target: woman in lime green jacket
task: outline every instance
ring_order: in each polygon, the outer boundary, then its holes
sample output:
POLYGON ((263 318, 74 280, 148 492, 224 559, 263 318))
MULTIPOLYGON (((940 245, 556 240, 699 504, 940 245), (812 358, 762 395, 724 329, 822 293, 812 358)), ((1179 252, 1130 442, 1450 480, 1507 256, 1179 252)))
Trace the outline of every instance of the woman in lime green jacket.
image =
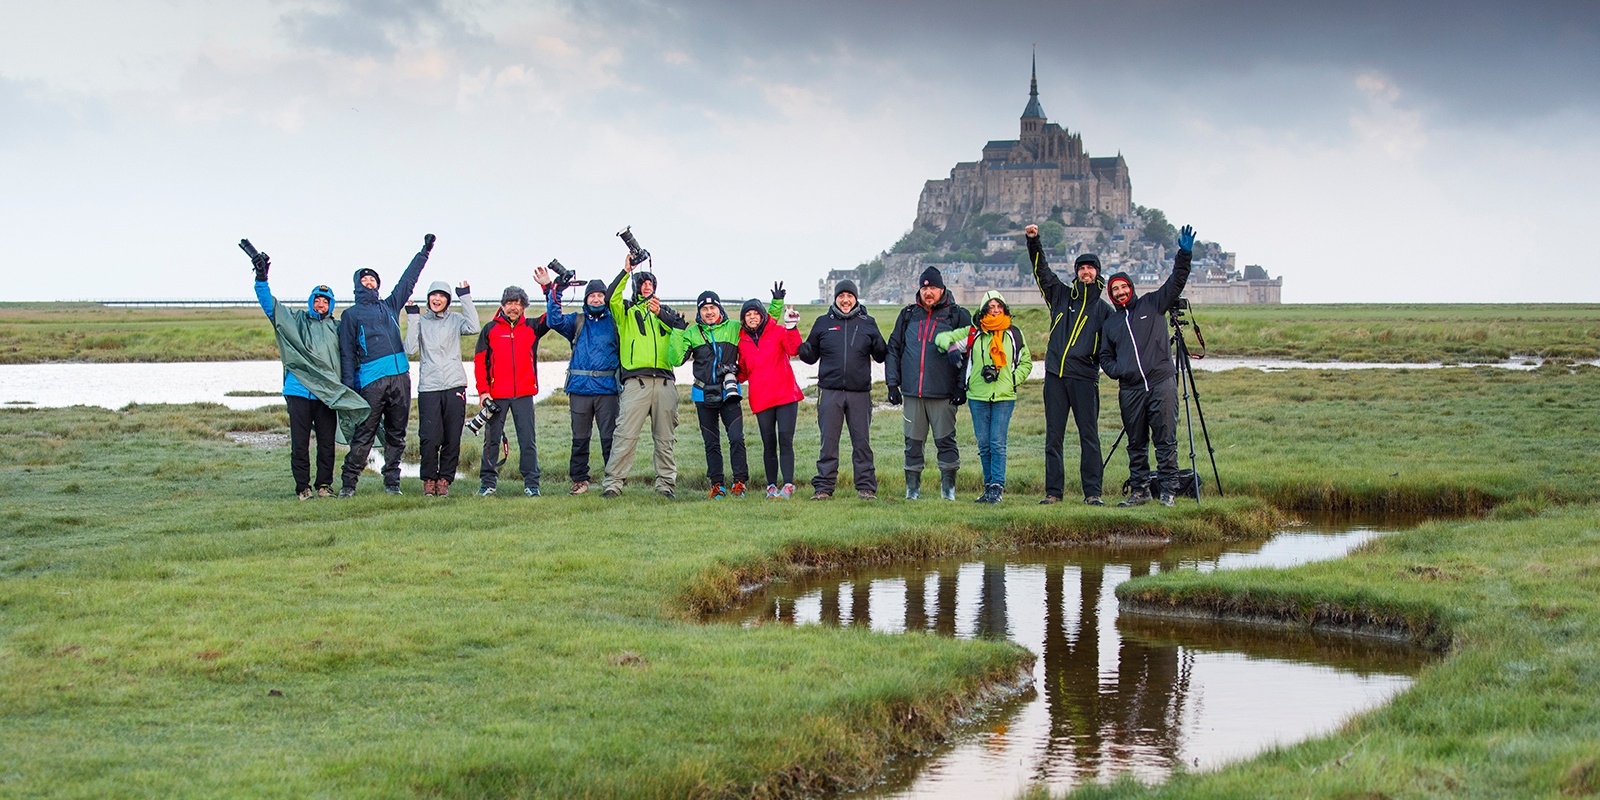
POLYGON ((984 295, 971 327, 939 334, 934 342, 948 352, 967 353, 968 368, 965 376, 968 404, 973 422, 986 491, 975 503, 999 503, 1004 490, 1008 432, 1019 386, 1026 381, 1032 366, 1031 356, 1021 331, 1012 324, 1008 305, 997 290, 984 295))

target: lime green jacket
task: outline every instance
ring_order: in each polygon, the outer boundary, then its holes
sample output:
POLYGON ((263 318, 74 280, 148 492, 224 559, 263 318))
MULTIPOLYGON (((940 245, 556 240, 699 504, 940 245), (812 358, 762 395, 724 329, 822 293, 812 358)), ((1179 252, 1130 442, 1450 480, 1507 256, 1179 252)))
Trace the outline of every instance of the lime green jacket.
POLYGON ((673 369, 676 364, 670 357, 670 346, 673 330, 684 328, 686 324, 682 317, 668 307, 662 306, 660 315, 650 313, 646 300, 638 297, 634 291, 632 277, 624 270, 610 291, 609 306, 618 331, 621 381, 640 376, 673 378, 673 369))
MULTIPOLYGON (((968 354, 967 389, 968 400, 992 402, 1017 399, 1017 388, 1026 381, 1032 368, 1032 357, 1021 330, 1014 325, 997 335, 985 332, 975 326, 961 328, 936 335, 934 343, 941 351, 948 351, 955 342, 973 336, 968 354), (992 383, 984 380, 982 374, 985 367, 995 363, 989 348, 991 341, 996 335, 1002 336, 1002 347, 1006 357, 1006 366, 1000 369, 998 379, 992 383)), ((985 295, 979 306, 980 312, 991 299, 1003 299, 999 292, 991 291, 985 295)))

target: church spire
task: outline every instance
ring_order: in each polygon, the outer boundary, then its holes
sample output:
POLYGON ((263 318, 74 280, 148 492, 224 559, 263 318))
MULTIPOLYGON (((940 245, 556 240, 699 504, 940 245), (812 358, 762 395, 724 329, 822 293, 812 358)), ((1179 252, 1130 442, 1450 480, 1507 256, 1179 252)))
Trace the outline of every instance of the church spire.
POLYGON ((1021 118, 1026 121, 1032 119, 1041 121, 1045 120, 1046 116, 1038 99, 1036 53, 1032 57, 1032 64, 1030 88, 1030 98, 1021 118))

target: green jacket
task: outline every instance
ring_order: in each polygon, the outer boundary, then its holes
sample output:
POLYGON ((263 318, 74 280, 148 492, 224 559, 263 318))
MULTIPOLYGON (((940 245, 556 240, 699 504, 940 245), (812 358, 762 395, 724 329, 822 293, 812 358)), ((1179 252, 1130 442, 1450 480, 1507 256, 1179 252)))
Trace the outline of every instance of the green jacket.
POLYGON ((673 330, 687 327, 683 318, 670 308, 662 305, 660 315, 650 313, 646 301, 638 297, 636 286, 637 271, 632 277, 624 270, 611 288, 609 306, 617 326, 619 341, 620 379, 625 382, 629 377, 646 376, 673 379, 673 369, 676 364, 671 357, 670 346, 673 330))
MULTIPOLYGON (((1017 388, 1026 381, 1032 368, 1031 354, 1020 329, 1014 325, 999 334, 991 334, 973 326, 937 334, 934 341, 939 349, 946 351, 958 340, 972 339, 968 352, 967 400, 992 402, 1017 399, 1017 388), (1002 348, 1006 355, 1007 365, 1000 369, 998 379, 992 383, 984 380, 982 374, 985 367, 995 363, 990 351, 991 340, 997 335, 1002 336, 1002 348)), ((985 294, 979 308, 980 315, 991 299, 999 299, 1004 303, 1004 297, 996 290, 985 294)))
POLYGON ((315 319, 303 309, 290 308, 274 297, 272 321, 282 363, 315 397, 336 412, 339 423, 336 439, 341 444, 348 443, 357 425, 370 415, 370 406, 363 397, 342 383, 338 327, 331 314, 315 319))

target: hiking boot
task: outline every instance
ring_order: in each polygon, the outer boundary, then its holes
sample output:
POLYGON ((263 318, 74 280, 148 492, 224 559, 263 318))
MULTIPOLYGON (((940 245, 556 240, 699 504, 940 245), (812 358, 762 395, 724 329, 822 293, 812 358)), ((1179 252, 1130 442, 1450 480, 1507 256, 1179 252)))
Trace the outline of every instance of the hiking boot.
POLYGON ((537 487, 525 487, 524 491, 524 495, 528 497, 540 497, 540 489, 537 487))
POLYGON ((668 500, 676 500, 675 491, 669 489, 656 490, 659 495, 668 500))
POLYGON ((714 500, 726 496, 728 493, 723 484, 719 482, 712 485, 708 493, 708 498, 714 500))
POLYGON ((620 497, 622 493, 619 489, 609 488, 602 491, 602 497, 606 499, 614 499, 620 497))
POLYGON ((920 485, 921 471, 915 472, 907 470, 905 474, 906 489, 905 496, 906 500, 918 500, 920 497, 920 485))
POLYGON ((317 487, 316 494, 317 498, 333 498, 335 496, 330 487, 326 486, 317 487))
POLYGON ((299 491, 296 496, 298 500, 303 501, 311 499, 316 496, 312 489, 308 487, 299 491))
POLYGON ((768 484, 765 495, 767 499, 778 499, 778 487, 773 484, 768 484))
POLYGON ((741 481, 736 481, 730 489, 729 494, 735 497, 741 498, 745 497, 747 489, 745 482, 741 481))
POLYGON ((821 490, 816 490, 810 499, 815 501, 824 500, 832 500, 832 494, 833 493, 821 490))
POLYGON ((779 499, 787 500, 792 498, 796 487, 791 483, 786 483, 778 491, 777 495, 779 499))
POLYGON ((1061 501, 1061 498, 1053 496, 1047 496, 1037 503, 1043 505, 1055 504, 1061 501))
POLYGON ((942 499, 949 501, 955 501, 956 478, 957 470, 940 470, 940 489, 942 499))
POLYGON ((1097 506, 1102 507, 1106 505, 1100 496, 1089 496, 1084 499, 1084 504, 1090 506, 1097 506))
POLYGON ((482 497, 488 497, 496 494, 496 487, 492 486, 481 486, 477 494, 482 497))
POLYGON ((342 487, 337 497, 342 499, 346 498, 352 498, 355 494, 355 487, 351 486, 342 487))
POLYGON ((858 490, 858 499, 867 501, 876 500, 876 494, 874 490, 858 490))
POLYGON ((1175 497, 1173 494, 1164 492, 1160 495, 1159 500, 1160 504, 1166 507, 1173 507, 1175 504, 1175 497))
POLYGON ((992 486, 986 486, 984 492, 977 498, 972 501, 975 503, 982 504, 992 502, 992 486))
POLYGON ((435 488, 434 490, 435 481, 430 479, 424 479, 423 482, 424 486, 423 493, 424 496, 435 496, 435 488))
POLYGON ((589 481, 575 481, 573 484, 571 489, 568 494, 572 496, 580 495, 586 493, 589 488, 589 481))
POLYGON ((385 493, 395 496, 399 496, 403 494, 400 487, 398 484, 392 485, 385 484, 384 489, 385 493))
POLYGON ((1000 504, 1004 490, 1004 485, 996 483, 990 485, 990 498, 989 503, 994 504, 1000 504))
POLYGON ((440 497, 448 497, 448 491, 449 481, 441 479, 435 481, 435 496, 440 497))
POLYGON ((1148 491, 1134 491, 1129 497, 1117 504, 1117 507, 1123 508, 1139 506, 1149 503, 1152 499, 1148 491))

